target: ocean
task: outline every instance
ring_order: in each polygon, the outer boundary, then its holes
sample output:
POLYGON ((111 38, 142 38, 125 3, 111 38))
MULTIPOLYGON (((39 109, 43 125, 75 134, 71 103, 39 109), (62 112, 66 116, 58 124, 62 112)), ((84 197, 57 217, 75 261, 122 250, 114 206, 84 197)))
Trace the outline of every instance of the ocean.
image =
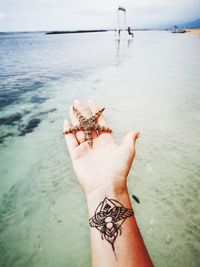
POLYGON ((200 38, 190 33, 182 34, 173 34, 168 31, 136 31, 134 39, 117 41, 113 32, 53 35, 47 35, 43 32, 25 33, 0 33, 0 214, 0 266, 5 267, 87 267, 91 266, 89 230, 85 197, 76 179, 62 134, 62 125, 65 117, 69 118, 68 110, 74 99, 80 99, 86 105, 88 99, 93 99, 98 105, 106 108, 105 115, 118 144, 129 130, 141 130, 141 137, 137 145, 137 155, 128 179, 129 192, 140 198, 140 204, 133 202, 134 211, 142 234, 152 259, 156 267, 198 267, 200 260, 200 215, 199 211, 200 195, 200 89, 200 38))

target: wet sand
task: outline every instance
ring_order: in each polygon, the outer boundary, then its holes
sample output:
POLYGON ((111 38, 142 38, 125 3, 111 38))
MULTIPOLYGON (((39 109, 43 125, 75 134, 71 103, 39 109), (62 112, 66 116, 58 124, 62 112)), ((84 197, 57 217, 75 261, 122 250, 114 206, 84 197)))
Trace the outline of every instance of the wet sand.
POLYGON ((200 36, 200 28, 195 28, 197 29, 189 29, 189 31, 193 34, 200 36))

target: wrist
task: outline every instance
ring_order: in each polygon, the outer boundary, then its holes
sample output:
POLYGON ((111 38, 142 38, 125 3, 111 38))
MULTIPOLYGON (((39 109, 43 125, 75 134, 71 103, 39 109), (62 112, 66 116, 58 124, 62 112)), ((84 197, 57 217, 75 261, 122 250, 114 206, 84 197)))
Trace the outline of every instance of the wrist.
POLYGON ((127 208, 132 208, 130 200, 126 183, 124 182, 125 183, 116 186, 116 184, 110 183, 105 185, 105 184, 101 186, 86 194, 87 204, 88 205, 89 215, 92 216, 97 207, 105 198, 112 199, 113 199, 119 202, 127 208))
POLYGON ((117 180, 105 182, 100 185, 97 186, 90 191, 85 191, 86 199, 88 200, 101 197, 104 195, 111 194, 109 195, 118 196, 128 192, 127 187, 126 181, 124 178, 124 181, 119 180, 118 182, 117 180))

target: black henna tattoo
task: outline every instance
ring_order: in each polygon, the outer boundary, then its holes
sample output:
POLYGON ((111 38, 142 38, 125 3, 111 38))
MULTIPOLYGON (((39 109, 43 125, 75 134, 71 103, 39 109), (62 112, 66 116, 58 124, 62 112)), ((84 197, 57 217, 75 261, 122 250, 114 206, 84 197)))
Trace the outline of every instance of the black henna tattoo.
POLYGON ((105 238, 112 246, 113 251, 115 252, 114 243, 117 237, 122 234, 122 230, 121 226, 126 219, 128 217, 132 216, 134 213, 132 209, 128 209, 124 207, 123 206, 122 204, 117 201, 113 199, 111 199, 105 198, 99 205, 96 210, 94 215, 89 221, 89 223, 90 227, 94 227, 98 230, 100 231, 102 240, 105 238))

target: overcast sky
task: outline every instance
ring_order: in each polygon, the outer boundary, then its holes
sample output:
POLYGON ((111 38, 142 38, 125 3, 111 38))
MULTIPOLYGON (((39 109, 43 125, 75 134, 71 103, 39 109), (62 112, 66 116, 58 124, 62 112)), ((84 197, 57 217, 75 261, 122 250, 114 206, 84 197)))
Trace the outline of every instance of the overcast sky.
POLYGON ((128 25, 138 28, 147 27, 158 27, 181 22, 190 21, 200 18, 200 0, 126 0, 122 1, 114 0, 0 0, 0 31, 15 31, 38 30, 66 30, 87 29, 116 28, 116 10, 119 5, 127 9, 127 25, 128 25))

